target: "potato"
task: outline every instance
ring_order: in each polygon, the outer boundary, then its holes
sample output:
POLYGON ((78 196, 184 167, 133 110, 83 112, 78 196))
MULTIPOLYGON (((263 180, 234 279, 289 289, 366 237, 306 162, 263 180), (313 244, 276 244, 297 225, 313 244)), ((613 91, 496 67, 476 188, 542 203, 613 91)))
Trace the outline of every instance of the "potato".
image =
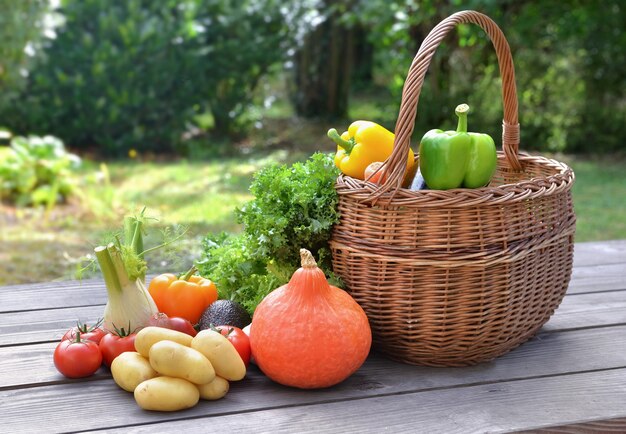
POLYGON ((137 352, 123 352, 113 360, 110 368, 114 380, 118 386, 129 392, 133 392, 138 385, 144 381, 158 376, 158 374, 152 367, 147 359, 137 352))
POLYGON ((162 376, 150 379, 143 382, 138 385, 134 392, 134 396, 137 403, 143 410, 170 411, 176 411, 181 410, 195 406, 199 400, 199 392, 197 386, 183 379, 162 376))
POLYGON ((191 345, 192 338, 191 336, 181 332, 160 327, 149 326, 144 328, 137 333, 135 340, 135 350, 148 359, 150 348, 156 343, 163 340, 167 340, 175 342, 188 347, 191 345))
POLYGON ((204 400, 216 400, 220 399, 226 395, 229 390, 229 382, 226 380, 218 376, 216 376, 213 381, 207 384, 203 385, 198 385, 198 389, 200 394, 200 398, 204 400))
POLYGON ((151 366, 159 373, 166 376, 181 378, 189 381, 195 384, 206 384, 212 381, 215 377, 215 371, 210 361, 203 355, 199 352, 193 349, 172 341, 164 340, 154 344, 151 348, 149 354, 149 361, 151 366))
POLYGON ((237 381, 243 379, 246 373, 246 368, 244 363, 235 348, 228 339, 219 333, 210 329, 206 329, 199 332, 192 340, 191 347, 204 355, 211 363, 215 371, 216 375, 230 381, 237 381))

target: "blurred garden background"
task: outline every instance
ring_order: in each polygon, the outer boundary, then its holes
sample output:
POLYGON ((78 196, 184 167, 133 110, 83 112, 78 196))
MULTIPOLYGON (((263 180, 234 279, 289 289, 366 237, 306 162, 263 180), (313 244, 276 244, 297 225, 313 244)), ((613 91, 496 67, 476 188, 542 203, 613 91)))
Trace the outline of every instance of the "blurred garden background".
MULTIPOLYGON (((440 20, 461 9, 475 9, 492 17, 504 31, 514 55, 523 151, 547 155, 570 164, 575 171, 574 202, 578 219, 576 241, 626 238, 626 5, 621 0, 446 0, 35 0, 0 0, 0 285, 72 278, 85 258, 106 234, 118 226, 122 216, 146 207, 160 228, 187 227, 187 234, 173 247, 151 259, 151 271, 182 269, 202 255, 204 237, 209 233, 241 230, 232 211, 250 199, 249 187, 257 170, 273 162, 286 163, 303 160, 316 151, 331 152, 335 149, 325 133, 332 126, 343 132, 353 120, 368 119, 394 129, 404 77, 424 37, 440 20)), ((477 26, 461 26, 440 46, 428 72, 419 105, 412 148, 427 129, 453 127, 452 109, 465 101, 472 107, 470 130, 490 133, 499 142, 502 115, 497 60, 488 40, 477 26)))

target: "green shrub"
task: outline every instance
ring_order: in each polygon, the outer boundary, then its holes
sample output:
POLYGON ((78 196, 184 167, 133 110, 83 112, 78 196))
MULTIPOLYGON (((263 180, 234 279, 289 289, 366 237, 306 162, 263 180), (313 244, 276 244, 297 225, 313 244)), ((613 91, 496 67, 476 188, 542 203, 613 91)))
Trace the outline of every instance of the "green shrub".
MULTIPOLYGON (((379 110, 385 115, 384 124, 393 128, 397 116, 400 93, 411 61, 422 41, 435 25, 447 16, 462 9, 474 9, 487 14, 502 28, 512 51, 518 94, 522 149, 558 152, 612 152, 622 150, 626 135, 623 125, 626 114, 626 32, 620 31, 626 19, 626 8, 623 1, 611 0, 602 3, 574 0, 567 2, 519 2, 504 0, 437 1, 433 0, 368 0, 352 14, 347 14, 347 19, 370 28, 370 40, 375 50, 375 77, 395 98, 379 110)), ((437 127, 449 128, 454 126, 454 116, 449 117, 457 104, 465 100, 472 108, 470 130, 490 133, 499 145, 502 117, 501 82, 495 51, 484 31, 474 24, 457 25, 438 47, 430 63, 420 97, 414 140, 418 140, 426 130, 437 127)))
POLYGON ((0 199, 14 203, 19 206, 34 205, 46 205, 49 209, 55 204, 63 201, 74 192, 76 187, 73 172, 79 168, 81 161, 79 157, 66 151, 62 141, 52 136, 39 137, 31 136, 27 137, 16 137, 12 139, 9 150, 4 152, 0 161, 0 199))
POLYGON ((141 151, 174 150, 185 128, 192 107, 198 100, 193 67, 195 60, 188 43, 192 35, 189 29, 189 16, 178 8, 179 1, 149 2, 141 0, 64 0, 59 11, 65 17, 65 24, 57 30, 58 36, 45 43, 45 59, 33 70, 19 105, 13 111, 2 114, 7 125, 17 132, 50 133, 60 137, 74 147, 86 148, 108 155, 124 155, 131 148, 141 151))
MULTIPOLYGON (((42 30, 44 24, 42 19, 48 8, 49 0, 25 0, 21 1, 9 0, 0 0, 0 50, 0 109, 8 110, 10 106, 15 100, 26 81, 26 72, 30 69, 39 47, 40 41, 43 35, 42 30)), ((4 123, 0 117, 0 124, 4 123)))
POLYGON ((278 0, 169 0, 158 2, 138 0, 63 0, 58 12, 66 22, 56 29, 57 38, 44 40, 42 58, 33 69, 16 103, 10 109, 0 110, 0 120, 17 133, 54 134, 75 148, 86 149, 108 156, 125 156, 131 148, 141 152, 180 152, 185 134, 198 114, 208 110, 212 115, 216 132, 223 136, 239 132, 259 80, 283 55, 287 32, 278 0))
POLYGON ((214 135, 225 137, 235 136, 245 130, 251 120, 247 115, 254 98, 256 88, 261 78, 269 72, 272 66, 284 58, 290 45, 290 33, 281 9, 285 7, 285 2, 277 0, 196 0, 196 7, 194 24, 199 31, 196 42, 199 52, 207 53, 197 61, 203 85, 198 88, 213 118, 214 124, 213 129, 214 135))

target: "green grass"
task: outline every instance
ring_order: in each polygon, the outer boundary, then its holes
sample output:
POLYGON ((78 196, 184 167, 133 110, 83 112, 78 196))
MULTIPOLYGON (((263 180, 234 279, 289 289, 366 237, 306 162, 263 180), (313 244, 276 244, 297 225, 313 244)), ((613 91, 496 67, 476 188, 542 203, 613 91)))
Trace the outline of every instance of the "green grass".
MULTIPOLYGON (((248 190, 254 172, 273 161, 281 161, 286 157, 282 151, 263 158, 226 159, 203 162, 178 161, 169 163, 139 162, 109 162, 105 168, 109 175, 103 175, 98 164, 88 162, 80 174, 81 183, 80 198, 67 205, 58 206, 48 213, 41 209, 19 209, 0 205, 0 285, 73 278, 83 259, 100 243, 118 229, 123 215, 138 212, 145 206, 150 216, 156 219, 153 223, 156 230, 145 239, 147 247, 162 242, 161 232, 166 228, 187 227, 186 235, 170 248, 155 252, 147 259, 152 273, 168 270, 174 272, 188 268, 200 254, 201 239, 209 232, 236 231, 241 230, 234 217, 234 209, 251 198, 248 190)), ((88 270, 84 277, 91 277, 95 273, 88 270)))
POLYGON ((599 159, 568 159, 567 163, 574 169, 576 180, 573 189, 574 208, 577 218, 576 241, 594 241, 614 239, 626 239, 626 161, 618 159, 614 161, 607 157, 599 159))
MULTIPOLYGON (((222 159, 201 162, 177 161, 160 163, 133 161, 107 163, 109 176, 93 175, 100 170, 97 164, 88 162, 80 175, 82 198, 67 205, 58 206, 50 213, 35 209, 18 209, 0 205, 0 285, 72 278, 82 258, 108 235, 117 229, 123 215, 130 212, 137 212, 144 206, 148 207, 149 214, 157 219, 155 234, 147 238, 147 246, 160 243, 160 230, 167 227, 183 226, 188 228, 187 235, 170 248, 149 257, 150 272, 181 271, 189 266, 201 254, 201 239, 208 232, 231 231, 241 230, 235 220, 233 210, 251 198, 248 189, 255 171, 272 161, 291 161, 311 154, 312 148, 287 151, 279 151, 265 157, 222 159)), ((555 157, 568 163, 576 172, 576 181, 573 189, 574 203, 577 219, 576 242, 613 239, 626 239, 626 160, 617 158, 592 159, 555 157)), ((93 271, 88 277, 98 274, 93 271)))
POLYGON ((173 164, 165 163, 147 163, 138 165, 130 163, 116 164, 111 165, 111 180, 121 201, 126 206, 134 210, 144 205, 151 210, 151 214, 163 224, 183 224, 202 231, 210 230, 236 230, 232 217, 233 208, 249 198, 248 188, 253 174, 262 164, 258 161, 245 161, 225 160, 205 164, 199 163, 181 162, 173 164))

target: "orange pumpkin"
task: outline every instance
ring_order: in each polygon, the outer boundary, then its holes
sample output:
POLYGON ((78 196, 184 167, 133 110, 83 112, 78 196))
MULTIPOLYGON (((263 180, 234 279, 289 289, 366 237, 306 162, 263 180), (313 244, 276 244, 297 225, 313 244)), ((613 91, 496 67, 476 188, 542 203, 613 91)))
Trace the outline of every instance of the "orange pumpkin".
POLYGON ((274 290, 259 304, 254 313, 250 330, 250 340, 252 353, 257 364, 264 374, 273 380, 284 385, 307 389, 328 387, 343 381, 357 370, 368 356, 371 344, 371 332, 366 314, 348 293, 328 283, 322 270, 318 268, 309 250, 301 249, 302 267, 295 272, 287 284, 274 290))

